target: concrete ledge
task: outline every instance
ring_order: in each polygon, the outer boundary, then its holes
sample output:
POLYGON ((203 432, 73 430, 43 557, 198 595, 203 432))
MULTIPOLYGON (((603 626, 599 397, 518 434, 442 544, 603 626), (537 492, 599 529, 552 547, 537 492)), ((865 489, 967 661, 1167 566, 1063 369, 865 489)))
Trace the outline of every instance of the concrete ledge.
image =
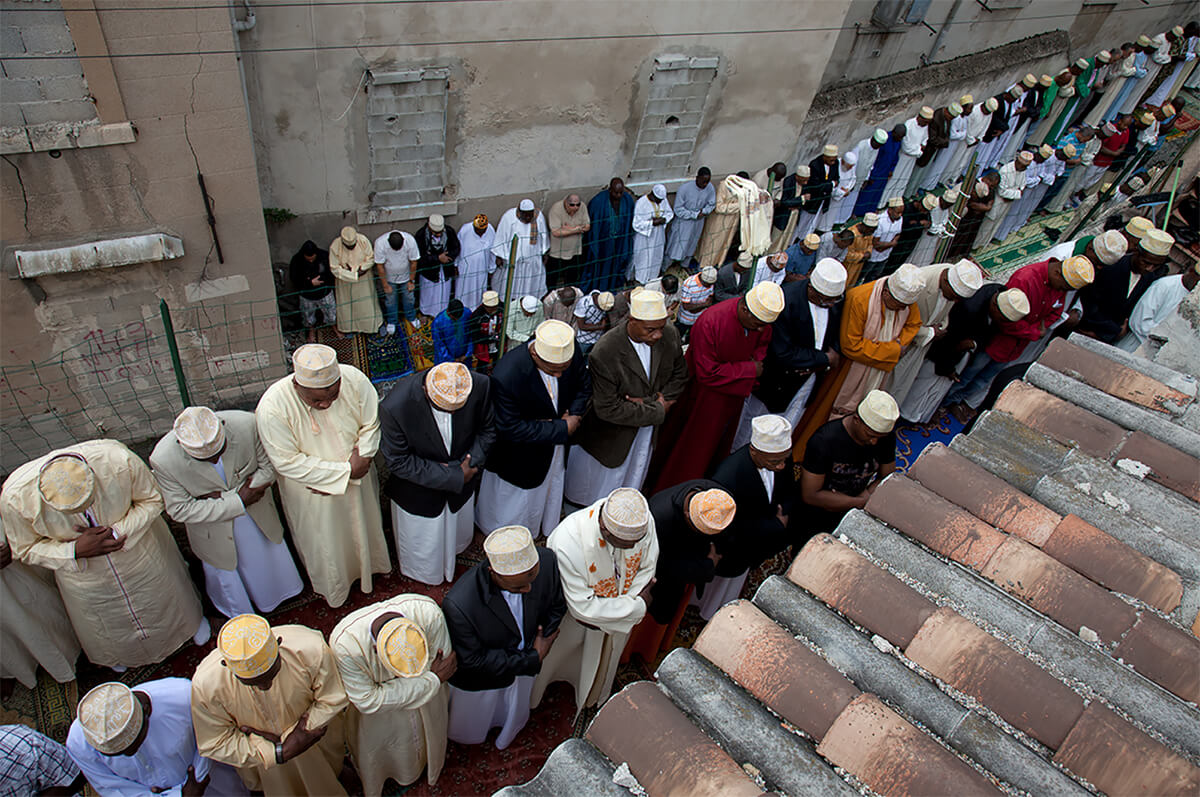
POLYGON ((444 202, 397 207, 364 207, 357 209, 356 214, 357 224, 363 225, 427 219, 429 215, 438 214, 445 216, 454 216, 459 208, 456 199, 444 202))
POLYGON ((558 745, 551 753, 537 775, 525 784, 509 786, 497 791, 493 797, 559 797, 565 794, 585 794, 600 797, 629 797, 630 791, 612 782, 613 767, 596 749, 582 739, 570 738, 558 745))
POLYGON ((1200 385, 1195 378, 1102 342, 1096 339, 1073 332, 1068 338, 1069 342, 1100 355, 1115 362, 1142 373, 1196 399, 1200 385))
POLYGON ((8 127, 0 128, 0 154, 14 154, 61 149, 88 148, 132 143, 136 141, 136 130, 130 121, 107 124, 93 124, 55 123, 18 128, 8 127))

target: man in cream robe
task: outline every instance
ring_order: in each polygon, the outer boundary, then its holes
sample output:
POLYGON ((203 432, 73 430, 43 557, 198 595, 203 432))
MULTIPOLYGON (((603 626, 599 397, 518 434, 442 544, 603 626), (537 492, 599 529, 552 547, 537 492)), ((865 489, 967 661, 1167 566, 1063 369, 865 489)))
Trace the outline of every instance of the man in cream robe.
POLYGON ((337 328, 340 333, 360 332, 369 334, 376 333, 384 323, 376 292, 374 273, 374 250, 370 240, 350 226, 342 228, 340 235, 330 244, 329 251, 330 268, 336 280, 335 293, 337 304, 337 328))
POLYGON ((946 332, 950 312, 958 300, 971 298, 983 283, 982 271, 973 261, 963 259, 954 264, 935 264, 918 269, 918 274, 922 284, 916 303, 919 312, 921 325, 911 343, 904 350, 893 372, 889 392, 898 404, 904 401, 923 362, 929 346, 946 332))
POLYGON ((159 441, 149 459, 165 501, 167 515, 177 522, 185 524, 192 553, 201 559, 207 592, 215 607, 227 617, 255 611, 269 612, 303 590, 303 583, 283 537, 283 532, 270 489, 276 474, 258 437, 254 414, 242 411, 215 412, 206 407, 189 407, 176 419, 173 429, 159 441))
POLYGON ((619 661, 631 631, 643 619, 660 551, 653 521, 645 496, 631 488, 618 488, 606 497, 568 516, 550 535, 547 545, 556 555, 569 615, 562 621, 560 637, 546 657, 532 693, 532 703, 536 707, 548 685, 561 679, 573 684, 578 715, 586 707, 603 704, 609 697, 619 661))
POLYGON ((263 617, 247 614, 227 621, 218 636, 217 646, 199 664, 192 678, 191 711, 198 752, 205 757, 237 768, 247 786, 270 797, 346 795, 338 778, 345 756, 342 712, 348 701, 332 653, 319 632, 300 625, 283 625, 272 628, 263 617))
POLYGON ((426 767, 429 786, 435 785, 443 767, 447 743, 448 680, 457 666, 442 611, 432 598, 406 593, 352 612, 339 622, 330 635, 330 645, 352 708, 347 711, 347 739, 367 797, 379 797, 388 777, 404 787, 415 782, 426 767))
POLYGON ((278 477, 283 505, 295 543, 315 590, 334 608, 346 601, 353 580, 359 579, 363 593, 371 592, 373 574, 389 572, 390 564, 383 534, 377 475, 372 460, 379 446, 378 394, 366 375, 352 366, 338 364, 332 347, 309 343, 297 349, 293 357, 295 373, 279 380, 264 393, 255 412, 259 436, 278 477))
POLYGON ((67 612, 83 650, 92 662, 118 670, 160 662, 192 638, 197 645, 207 642, 211 633, 182 557, 161 515, 164 503, 149 468, 125 446, 114 440, 91 440, 55 451, 17 468, 5 483, 0 496, 0 513, 14 556, 24 563, 53 570, 67 612))
POLYGON ((13 560, 12 550, 4 536, 2 523, 0 523, 0 652, 0 678, 14 678, 28 689, 35 689, 39 664, 60 684, 75 680, 75 663, 81 649, 51 572, 43 568, 24 564, 13 560))
POLYGON ((543 296, 546 292, 545 258, 549 250, 549 235, 544 215, 537 211, 532 199, 522 199, 517 208, 511 208, 503 214, 496 228, 492 250, 496 267, 491 279, 491 287, 503 297, 510 299, 526 295, 543 296), (517 240, 515 263, 509 263, 514 236, 517 240), (507 290, 507 281, 510 267, 513 271, 511 294, 507 290))

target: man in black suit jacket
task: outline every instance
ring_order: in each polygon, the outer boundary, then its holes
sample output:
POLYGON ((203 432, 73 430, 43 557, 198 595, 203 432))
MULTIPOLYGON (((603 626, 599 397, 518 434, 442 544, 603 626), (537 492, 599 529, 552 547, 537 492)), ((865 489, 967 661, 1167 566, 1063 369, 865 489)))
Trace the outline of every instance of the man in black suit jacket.
POLYGON ((748 289, 748 284, 753 276, 755 258, 748 253, 744 252, 738 256, 737 261, 726 263, 720 267, 714 289, 713 305, 730 298, 743 295, 748 289))
POLYGON ((574 344, 574 329, 559 320, 547 320, 538 326, 533 342, 517 346, 503 356, 492 373, 491 380, 497 437, 481 482, 476 524, 486 533, 503 526, 520 525, 548 535, 561 519, 566 445, 579 426, 591 396, 591 385, 584 358, 574 344))
POLYGON ((402 575, 434 586, 453 579, 456 555, 469 545, 473 536, 474 494, 496 436, 488 378, 459 363, 442 363, 424 372, 403 377, 380 403, 381 451, 391 475, 383 489, 393 503, 393 527, 402 575))
POLYGON ((1079 298, 1084 314, 1076 329, 1079 333, 1113 344, 1128 332, 1128 320, 1134 307, 1152 283, 1168 274, 1167 256, 1148 252, 1143 240, 1134 251, 1122 257, 1111 265, 1105 265, 1094 251, 1094 238, 1086 252, 1095 269, 1094 281, 1079 291, 1079 298))
POLYGON ((504 750, 528 720, 533 682, 558 633, 559 626, 567 610, 554 553, 544 548, 535 548, 529 530, 515 525, 494 531, 483 544, 488 558, 463 575, 448 591, 441 606, 459 667, 450 679, 451 693, 448 728, 449 739, 465 744, 480 744, 494 725, 502 726, 495 746, 504 750), (507 702, 512 707, 498 717, 507 702))

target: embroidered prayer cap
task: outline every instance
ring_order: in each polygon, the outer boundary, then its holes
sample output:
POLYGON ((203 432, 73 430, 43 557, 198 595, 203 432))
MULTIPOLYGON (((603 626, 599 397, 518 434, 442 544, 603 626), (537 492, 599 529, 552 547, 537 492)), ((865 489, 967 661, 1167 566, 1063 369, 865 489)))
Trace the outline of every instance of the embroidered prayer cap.
POLYGON ((431 231, 436 232, 440 232, 444 230, 445 226, 445 221, 443 216, 439 214, 431 214, 428 219, 428 226, 431 231))
POLYGON ((922 199, 922 205, 928 210, 932 210, 938 206, 939 199, 934 193, 927 193, 922 199))
POLYGON ((1044 87, 1048 87, 1054 82, 1054 78, 1048 74, 1043 74, 1039 80, 1039 84, 1044 87))
POLYGON ((1159 109, 1164 113, 1165 117, 1173 116, 1176 112, 1176 109, 1172 103, 1166 103, 1159 109))
POLYGON ((574 356, 575 346, 575 331, 569 324, 552 318, 539 324, 535 332, 534 349, 539 358, 550 364, 559 365, 570 362, 574 356))
POLYGON ((630 316, 636 320, 647 321, 654 321, 668 318, 664 296, 661 292, 647 289, 642 291, 636 296, 630 298, 630 316))
POLYGON ((811 168, 805 164, 796 165, 794 172, 796 176, 807 178, 811 176, 811 168))
POLYGON ((1137 114, 1138 121, 1148 126, 1154 122, 1154 115, 1150 111, 1144 110, 1137 114))
POLYGON ((1022 79, 1021 83, 1027 88, 1031 88, 1037 84, 1037 79, 1033 73, 1027 73, 1022 79))
POLYGON ((1110 122, 1106 122, 1101 126, 1100 131, 1101 135, 1105 137, 1110 137, 1116 134, 1117 130, 1116 126, 1110 122))
POLYGON ((878 143, 883 144, 887 142, 889 137, 888 132, 880 128, 876 128, 872 136, 873 139, 878 143))
POLYGON ((928 120, 932 120, 934 111, 932 107, 928 106, 922 106, 919 111, 918 116, 923 119, 928 120))
POLYGON ((958 102, 959 102, 960 106, 964 107, 975 102, 972 94, 968 93, 961 96, 958 102))
POLYGON ((1111 52, 1108 50, 1102 50, 1097 54, 1096 59, 1097 61, 1104 64, 1108 64, 1112 58, 1111 52))
POLYGON ((974 194, 978 198, 982 198, 987 196, 988 192, 988 184, 981 180, 975 184, 974 194))
POLYGON ((498 307, 500 303, 499 294, 493 290, 487 290, 482 295, 482 305, 486 307, 498 307))
POLYGON ((1126 224, 1124 228, 1125 232, 1139 239, 1144 238, 1148 231, 1154 228, 1154 224, 1148 218, 1140 216, 1133 216, 1126 224))
POLYGON ((538 301, 536 297, 531 295, 526 295, 521 297, 520 302, 520 306, 523 311, 527 313, 532 314, 536 312, 538 305, 538 301))
POLYGON ((1167 256, 1175 242, 1175 238, 1171 235, 1160 229, 1155 228, 1148 231, 1139 244, 1147 253, 1160 256, 1167 256))
POLYGON ((998 109, 998 100, 994 97, 989 97, 984 104, 985 110, 989 112, 989 113, 994 112, 998 109))
POLYGON ((738 257, 737 261, 738 265, 747 268, 753 263, 754 257, 748 252, 742 252, 738 257))
POLYGON ((426 637, 422 628, 413 620, 402 617, 396 617, 387 621, 380 629, 376 638, 376 652, 387 670, 399 677, 408 678, 420 676, 427 670, 429 663, 429 651, 426 637))
MULTIPOLYGON (((595 300, 596 306, 601 310, 606 312, 612 309, 615 303, 615 296, 610 292, 604 291, 597 294, 595 300)), ((631 301, 634 294, 631 291, 631 301)))
POLYGON ((438 409, 448 412, 453 412, 464 406, 468 399, 472 389, 472 379, 469 369, 461 362, 443 362, 432 367, 424 383, 425 391, 429 399, 438 409))
POLYGON ((492 571, 499 575, 510 576, 523 574, 534 568, 538 563, 538 556, 531 533, 526 527, 518 525, 500 527, 487 536, 483 546, 492 571))
POLYGON ((774 282, 764 281, 754 286, 746 295, 746 305, 750 312, 761 321, 768 323, 774 322, 784 308, 784 297, 781 287, 774 282))
POLYGON ((1092 242, 1092 248, 1100 262, 1105 265, 1113 265, 1126 254, 1128 249, 1128 243, 1126 237, 1118 230, 1109 230, 1096 236, 1092 242))
POLYGON ((296 349, 293 355, 294 374, 296 383, 302 387, 318 389, 329 387, 337 382, 342 377, 334 348, 321 344, 305 344, 296 349))
POLYGON ((225 622, 218 634, 217 647, 221 653, 227 668, 237 677, 249 680, 262 676, 270 670, 278 657, 278 642, 268 621, 259 615, 251 614, 240 614, 225 622))
POLYGON ((849 150, 841 156, 844 164, 851 166, 856 165, 858 160, 856 152, 853 150, 849 150))
POLYGON ((1074 62, 1076 66, 1082 70, 1086 70, 1090 64, 1086 58, 1081 57, 1074 62))
POLYGON ((867 212, 864 216, 862 223, 865 226, 872 228, 877 227, 880 219, 879 214, 874 212, 867 212))
POLYGON ((46 461, 41 467, 38 477, 38 489, 43 501, 54 510, 67 514, 83 513, 94 502, 95 488, 95 475, 82 455, 71 453, 61 453, 46 461))
POLYGON ((837 145, 833 144, 827 144, 823 146, 822 154, 823 156, 832 157, 837 157, 839 153, 839 149, 837 145))
POLYGON ((488 224, 488 216, 485 214, 478 214, 474 217, 473 226, 479 230, 483 230, 487 228, 488 224))
POLYGON ((972 297, 983 284, 982 274, 978 266, 970 260, 962 258, 948 270, 948 280, 955 294, 964 299, 972 297))
POLYGON ((1184 29, 1181 25, 1176 25, 1172 27, 1170 32, 1177 37, 1182 37, 1184 34, 1184 29))
POLYGON ((1066 144, 1062 149, 1062 153, 1069 159, 1075 157, 1077 153, 1077 148, 1072 144, 1066 144))
POLYGON ((95 687, 80 700, 77 709, 77 717, 87 743, 102 754, 115 756, 130 747, 142 730, 144 719, 141 702, 129 687, 119 682, 108 682, 95 687))
POLYGON ((1009 321, 1016 322, 1028 315, 1030 308, 1026 294, 1020 289, 1012 288, 997 294, 997 303, 1002 315, 1009 321))
POLYGON ((1026 150, 1022 150, 1016 156, 1015 160, 1027 166, 1032 163, 1034 157, 1032 152, 1026 150))
POLYGON ((1091 283, 1094 278, 1094 269, 1092 263, 1086 256, 1078 255, 1066 258, 1062 264, 1062 273, 1070 288, 1077 290, 1091 283))
POLYGON ((652 191, 653 195, 660 200, 666 199, 667 193, 667 189, 662 183, 653 185, 652 191))
POLYGON ((650 512, 646 498, 637 489, 622 487, 611 492, 602 507, 601 518, 608 532, 619 539, 629 541, 639 541, 645 536, 649 528, 650 512))
POLYGON ((915 303, 921 292, 923 285, 919 269, 911 263, 904 263, 894 272, 886 278, 888 291, 896 300, 906 305, 911 305, 915 303))
POLYGON ((707 285, 713 285, 717 280, 717 269, 712 266, 705 266, 699 273, 700 282, 707 285))
POLYGON ((1129 189, 1129 193, 1133 193, 1141 190, 1144 186, 1145 182, 1141 176, 1135 176, 1126 183, 1125 187, 1129 189))
POLYGON ((767 414, 753 418, 751 424, 751 438, 750 443, 753 448, 768 454, 782 453, 792 449, 792 424, 785 418, 779 415, 767 414))
POLYGON ((804 247, 815 251, 820 245, 820 237, 814 233, 809 233, 804 238, 802 242, 804 247))
POLYGON ((842 263, 835 259, 827 257, 818 261, 809 276, 809 282, 816 291, 822 295, 831 298, 839 298, 843 295, 847 278, 847 273, 842 263))
POLYGON ((205 406, 193 406, 185 409, 175 420, 173 428, 178 444, 191 456, 198 459, 207 459, 216 455, 225 444, 225 435, 223 425, 214 411, 205 406))
POLYGON ((961 193, 959 188, 957 186, 949 189, 943 194, 942 199, 948 203, 953 204, 958 201, 961 193))
POLYGON ((692 496, 687 509, 690 520, 702 534, 714 535, 722 531, 732 523, 736 513, 736 504, 731 495, 723 489, 714 488, 702 491, 692 496))
POLYGON ((891 432, 899 416, 899 409, 895 399, 889 394, 878 389, 869 391, 860 402, 857 409, 857 415, 867 426, 877 433, 884 434, 891 432))
POLYGON ((340 240, 348 246, 354 244, 357 240, 357 230, 352 226, 345 226, 341 229, 340 236, 340 240))
POLYGON ((521 211, 531 211, 535 210, 535 205, 531 199, 525 198, 527 199, 523 199, 519 202, 518 209, 521 211))
POLYGON ((948 115, 952 118, 958 118, 963 112, 963 106, 957 102, 951 102, 947 107, 948 115))
POLYGON ((1143 47, 1148 47, 1152 45, 1152 41, 1150 37, 1146 34, 1142 34, 1137 37, 1136 44, 1143 47))
POLYGON ((1051 157, 1054 153, 1054 149, 1051 145, 1047 144, 1042 144, 1039 148, 1038 152, 1043 158, 1047 158, 1051 157))
POLYGON ((903 197, 895 196, 888 199, 887 203, 887 207, 892 208, 904 208, 904 201, 903 197))

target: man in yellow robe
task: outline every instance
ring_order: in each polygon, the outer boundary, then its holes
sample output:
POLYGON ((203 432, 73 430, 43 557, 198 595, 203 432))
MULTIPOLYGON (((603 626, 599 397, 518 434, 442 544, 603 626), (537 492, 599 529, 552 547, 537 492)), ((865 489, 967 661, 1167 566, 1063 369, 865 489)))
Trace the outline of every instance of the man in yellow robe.
POLYGON ((442 611, 432 598, 414 594, 403 594, 355 611, 345 617, 330 634, 330 644, 352 707, 347 714, 347 738, 367 797, 379 797, 388 777, 404 787, 415 782, 426 767, 429 786, 435 786, 444 764, 447 742, 448 682, 457 665, 442 611))
POLYGON ((338 780, 345 754, 342 713, 348 702, 332 653, 319 632, 296 624, 272 628, 263 617, 245 613, 229 620, 218 634, 217 647, 200 662, 192 678, 191 714, 198 749, 201 756, 236 767, 247 787, 271 797, 346 795, 346 791, 338 780))
POLYGON ((375 275, 374 250, 369 239, 350 226, 345 226, 329 248, 330 267, 335 279, 335 294, 337 303, 336 320, 338 331, 342 333, 355 332, 373 334, 379 331, 383 321, 375 286, 375 275))
POLYGON ((284 510, 294 539, 315 591, 323 596, 332 608, 345 603, 353 580, 360 579, 363 593, 371 592, 373 574, 389 572, 390 564, 383 534, 377 474, 372 460, 379 446, 378 394, 368 378, 354 367, 338 364, 333 348, 318 344, 305 344, 292 356, 295 373, 276 382, 262 395, 256 411, 259 437, 276 471, 284 510))
POLYGON ((24 563, 53 570, 66 610, 82 648, 93 663, 121 670, 160 662, 190 639, 201 646, 212 635, 181 555, 162 517, 164 503, 148 466, 123 444, 112 440, 92 440, 61 449, 19 467, 5 483, 0 494, 0 514, 15 557, 24 563))
POLYGON ((563 679, 573 684, 578 715, 585 707, 601 704, 609 697, 620 658, 633 627, 643 619, 660 552, 654 522, 646 498, 634 488, 618 488, 602 499, 564 519, 550 535, 547 544, 556 556, 569 616, 563 620, 559 637, 543 662, 532 695, 532 704, 536 707, 549 683, 563 679))

